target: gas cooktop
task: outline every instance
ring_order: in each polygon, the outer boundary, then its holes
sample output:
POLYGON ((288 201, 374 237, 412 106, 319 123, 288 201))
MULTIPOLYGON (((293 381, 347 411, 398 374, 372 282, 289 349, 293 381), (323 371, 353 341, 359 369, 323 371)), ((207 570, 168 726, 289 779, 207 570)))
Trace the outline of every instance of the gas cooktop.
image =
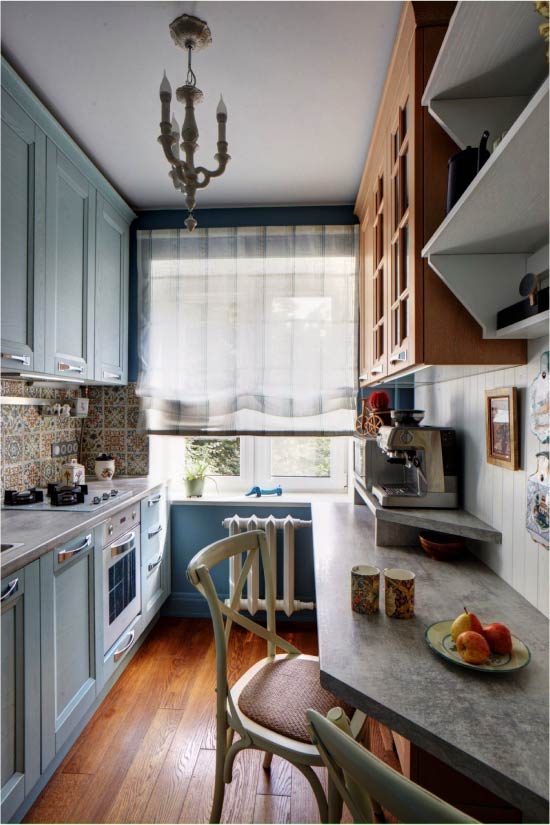
POLYGON ((6 490, 2 509, 10 510, 21 509, 37 511, 51 511, 94 512, 110 505, 117 501, 127 499, 133 495, 133 490, 120 491, 115 487, 108 487, 102 484, 79 485, 65 486, 58 484, 49 484, 47 490, 33 488, 24 491, 6 490))

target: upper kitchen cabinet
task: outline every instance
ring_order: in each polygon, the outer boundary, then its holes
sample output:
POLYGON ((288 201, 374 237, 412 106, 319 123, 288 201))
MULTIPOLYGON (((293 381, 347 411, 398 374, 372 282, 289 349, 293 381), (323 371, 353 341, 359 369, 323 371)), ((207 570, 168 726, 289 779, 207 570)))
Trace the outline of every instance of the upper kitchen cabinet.
POLYGON ((126 383, 127 375, 129 226, 135 215, 109 183, 7 63, 2 59, 2 368, 18 372, 29 370, 54 376, 117 384, 126 383))
POLYGON ((422 248, 445 217, 448 160, 459 148, 421 105, 422 95, 443 40, 455 3, 409 3, 404 5, 355 207, 361 226, 360 381, 365 386, 428 365, 520 364, 526 361, 526 341, 497 341, 483 339, 483 329, 422 257, 422 248))
POLYGON ((102 196, 97 194, 96 245, 95 324, 96 331, 95 344, 95 379, 104 383, 122 384, 127 382, 128 308, 128 282, 129 274, 128 265, 129 231, 128 223, 118 214, 102 196))
POLYGON ((52 141, 48 140, 47 148, 46 199, 46 345, 45 371, 50 374, 93 379, 94 305, 95 283, 95 208, 96 192, 85 176, 67 158, 52 141))
POLYGON ((2 328, 1 357, 2 369, 16 369, 44 370, 44 273, 45 189, 46 141, 44 134, 12 97, 2 89, 1 214, 1 324, 2 328))

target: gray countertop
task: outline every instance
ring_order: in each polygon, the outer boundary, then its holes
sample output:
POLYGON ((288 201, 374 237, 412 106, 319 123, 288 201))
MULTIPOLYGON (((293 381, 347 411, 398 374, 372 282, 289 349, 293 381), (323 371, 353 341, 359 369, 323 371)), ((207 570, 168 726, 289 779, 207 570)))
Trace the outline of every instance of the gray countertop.
POLYGON ((116 487, 121 490, 131 490, 133 495, 93 513, 58 511, 53 508, 49 511, 33 511, 22 507, 18 510, 1 510, 2 542, 20 543, 24 545, 1 553, 1 577, 9 576, 29 563, 63 543, 75 537, 81 532, 92 528, 104 521, 110 516, 144 497, 155 487, 163 483, 163 479, 148 477, 126 479, 115 479, 116 487))
POLYGON ((473 555, 454 562, 433 562, 418 548, 381 548, 374 545, 374 518, 365 505, 312 503, 318 633, 322 685, 522 810, 526 822, 548 822, 548 733, 549 711, 548 670, 548 619, 473 555), (485 622, 502 621, 531 648, 532 660, 524 670, 506 674, 476 673, 445 662, 428 648, 423 636, 427 626, 436 621, 456 617, 465 604, 485 622), (380 567, 405 567, 416 572, 416 616, 410 620, 391 619, 385 616, 381 582, 381 611, 373 616, 355 614, 350 607, 350 571, 353 564, 368 563, 380 567))

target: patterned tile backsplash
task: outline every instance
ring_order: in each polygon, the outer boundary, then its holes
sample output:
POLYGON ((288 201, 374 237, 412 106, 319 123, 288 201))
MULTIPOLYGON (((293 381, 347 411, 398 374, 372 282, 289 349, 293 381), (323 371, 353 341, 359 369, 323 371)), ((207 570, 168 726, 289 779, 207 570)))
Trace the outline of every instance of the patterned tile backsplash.
MULTIPOLYGON (((81 440, 82 447, 80 459, 85 466, 88 477, 93 478, 95 457, 102 452, 112 453, 116 463, 116 475, 142 476, 148 474, 149 460, 148 437, 140 428, 140 411, 139 400, 135 393, 135 383, 124 387, 89 387, 89 413, 86 419, 41 415, 38 407, 11 405, 1 405, 1 495, 8 488, 21 489, 32 486, 44 486, 49 482, 59 480, 62 465, 68 457, 51 459, 51 443, 59 441, 81 440)), ((2 396, 18 396, 48 399, 63 404, 80 395, 80 389, 57 389, 36 384, 31 386, 18 379, 1 379, 1 392, 2 396)))

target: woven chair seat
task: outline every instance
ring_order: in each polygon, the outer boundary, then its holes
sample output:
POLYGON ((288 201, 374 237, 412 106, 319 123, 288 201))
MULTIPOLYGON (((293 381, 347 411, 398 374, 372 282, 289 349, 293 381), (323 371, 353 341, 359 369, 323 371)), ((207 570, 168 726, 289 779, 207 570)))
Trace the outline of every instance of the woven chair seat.
POLYGON ((320 670, 318 660, 298 658, 283 658, 267 663, 250 681, 243 689, 238 699, 239 709, 250 719, 268 729, 297 741, 310 744, 311 741, 307 727, 306 710, 312 708, 324 716, 332 707, 339 706, 351 717, 354 711, 351 707, 323 688, 320 683, 320 670))

